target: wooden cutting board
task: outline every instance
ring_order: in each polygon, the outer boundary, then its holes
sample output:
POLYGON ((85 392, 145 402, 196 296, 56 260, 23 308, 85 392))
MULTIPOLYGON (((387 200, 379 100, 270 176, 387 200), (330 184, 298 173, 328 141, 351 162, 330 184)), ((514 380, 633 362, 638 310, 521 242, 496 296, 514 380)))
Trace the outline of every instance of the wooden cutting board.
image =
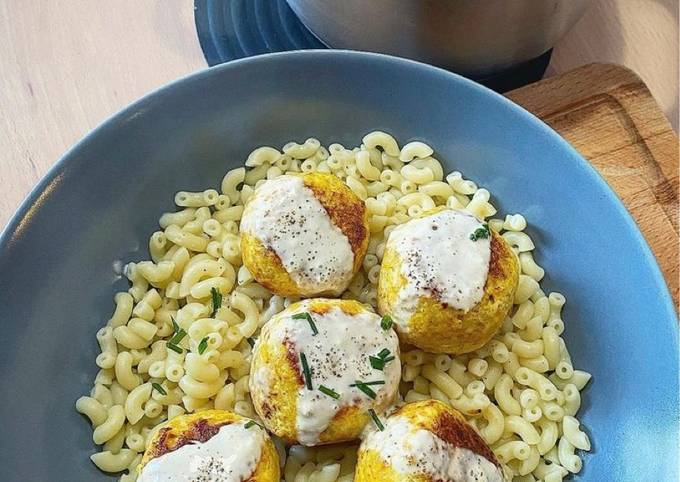
POLYGON ((591 64, 507 93, 508 97, 539 117, 563 136, 596 168, 618 195, 634 218, 652 249, 663 272, 676 306, 680 298, 678 257, 679 241, 678 218, 678 138, 658 105, 641 79, 631 71, 621 66, 605 64, 591 64))

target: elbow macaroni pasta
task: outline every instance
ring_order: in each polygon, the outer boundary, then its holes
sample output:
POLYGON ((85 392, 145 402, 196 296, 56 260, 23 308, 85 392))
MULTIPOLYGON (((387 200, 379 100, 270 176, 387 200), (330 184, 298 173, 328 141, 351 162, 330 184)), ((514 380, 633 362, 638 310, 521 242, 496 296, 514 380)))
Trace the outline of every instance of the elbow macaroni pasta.
MULTIPOLYGON (((496 212, 489 193, 455 170, 446 176, 431 147, 417 140, 400 147, 391 135, 378 131, 366 134, 360 147, 352 149, 333 143, 326 149, 313 137, 300 144, 292 142, 279 149, 267 146, 252 150, 244 166, 228 171, 218 188, 195 192, 179 191, 174 198, 179 210, 160 215, 159 229, 148 239, 149 259, 127 265, 125 273, 131 284, 129 291, 115 294, 113 315, 95 336, 101 350, 95 361, 99 369, 89 396, 78 398, 75 409, 87 417, 93 428, 93 439, 103 450, 90 456, 94 464, 105 472, 124 472, 121 481, 134 481, 145 443, 161 423, 182 414, 210 408, 230 410, 256 419, 248 390, 251 344, 264 323, 295 300, 275 296, 256 282, 243 266, 239 243, 239 224, 245 203, 259 184, 286 173, 329 172, 341 178, 366 205, 371 236, 363 266, 343 296, 375 305, 379 271, 386 240, 395 226, 437 206, 464 209, 484 220, 512 246, 519 258, 521 274, 513 311, 496 336, 476 352, 461 356, 433 355, 415 349, 402 353, 402 382, 399 389, 405 402, 437 398, 461 411, 494 451, 513 481, 557 481, 580 470, 582 462, 575 450, 590 450, 590 440, 575 417, 581 405, 581 393, 591 375, 574 367, 563 337, 565 296, 541 291, 540 284, 546 273, 535 261, 535 245, 526 231, 528 221, 519 213, 490 219, 496 212), (213 313, 212 290, 222 293, 221 307, 213 313), (180 328, 186 333, 170 344, 180 328)), ((353 478, 357 445, 346 444, 337 446, 280 448, 284 481, 350 482, 353 478)))

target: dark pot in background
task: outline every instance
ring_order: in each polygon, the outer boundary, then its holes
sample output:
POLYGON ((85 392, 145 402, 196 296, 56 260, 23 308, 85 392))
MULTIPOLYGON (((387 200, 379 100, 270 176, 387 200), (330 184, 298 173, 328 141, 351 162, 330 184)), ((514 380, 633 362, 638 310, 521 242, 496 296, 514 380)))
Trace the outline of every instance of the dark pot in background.
POLYGON ((492 74, 533 59, 548 51, 581 17, 590 0, 288 0, 289 5, 311 31, 330 47, 381 52, 419 60, 447 68, 465 75, 478 77, 492 74))

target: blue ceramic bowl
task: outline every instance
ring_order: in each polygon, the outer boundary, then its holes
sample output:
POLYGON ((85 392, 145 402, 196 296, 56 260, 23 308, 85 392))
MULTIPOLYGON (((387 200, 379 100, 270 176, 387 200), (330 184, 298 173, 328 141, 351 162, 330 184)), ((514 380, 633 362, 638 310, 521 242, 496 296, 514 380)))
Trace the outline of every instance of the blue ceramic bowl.
POLYGON ((354 143, 370 130, 383 129, 405 142, 415 136, 433 145, 448 170, 457 169, 491 191, 502 213, 522 212, 529 220, 538 262, 548 270, 543 289, 563 292, 569 300, 564 314, 566 335, 576 366, 593 373, 593 380, 585 391, 581 419, 593 441, 593 452, 585 455, 579 481, 677 481, 678 413, 678 330, 675 312, 659 269, 635 224, 607 185, 568 144, 536 118, 500 96, 458 76, 422 64, 381 55, 339 51, 309 51, 267 55, 229 63, 187 77, 141 99, 100 126, 64 156, 29 196, 0 238, 0 311, 2 318, 0 361, 0 481, 75 481, 108 480, 87 459, 95 451, 88 422, 73 410, 74 401, 91 388, 98 349, 94 334, 113 312, 112 294, 128 286, 114 271, 114 263, 146 258, 146 244, 161 212, 173 209, 172 197, 177 190, 217 187, 224 171, 241 164, 251 149, 262 144, 281 145, 291 139, 319 138, 324 142, 354 143))

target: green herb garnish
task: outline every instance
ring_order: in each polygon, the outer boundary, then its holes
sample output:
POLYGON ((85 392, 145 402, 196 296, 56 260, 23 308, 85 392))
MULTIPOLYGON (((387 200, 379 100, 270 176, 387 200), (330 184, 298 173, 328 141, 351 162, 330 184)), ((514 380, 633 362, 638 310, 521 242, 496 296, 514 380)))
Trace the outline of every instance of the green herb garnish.
POLYGON ((378 352, 377 356, 369 356, 369 361, 372 367, 377 370, 383 370, 386 364, 391 361, 395 359, 395 357, 390 355, 390 350, 386 348, 378 352))
POLYGON ((254 347, 255 343, 254 339, 250 337, 247 337, 246 340, 251 347, 252 348, 254 347))
POLYGON ((318 334, 318 329, 311 316, 309 312, 305 312, 303 313, 299 313, 292 316, 292 319, 305 319, 309 324, 314 336, 318 334))
POLYGON ((168 345, 173 345, 178 346, 181 341, 186 337, 187 333, 184 329, 180 328, 179 329, 170 340, 169 342, 168 340, 168 345))
POLYGON ((166 346, 173 351, 174 351, 179 354, 180 354, 183 352, 181 348, 173 344, 167 343, 166 346))
POLYGON ((213 309, 210 318, 214 318, 217 312, 221 308, 222 302, 222 296, 221 292, 214 287, 211 288, 211 293, 212 305, 213 309))
POLYGON ((372 367, 373 368, 377 370, 383 370, 385 366, 385 362, 381 359, 371 356, 369 356, 369 360, 372 367))
POLYGON ((338 399, 340 398, 340 394, 335 391, 334 390, 324 386, 325 385, 319 385, 318 390, 334 399, 338 399))
POLYGON ((475 241, 479 240, 480 239, 485 239, 489 238, 490 234, 490 230, 489 229, 488 224, 484 223, 482 227, 478 228, 469 236, 470 240, 475 241))
POLYGON ((380 420, 376 413, 373 409, 369 409, 368 412, 371 417, 379 430, 382 431, 384 430, 384 426, 380 420))
POLYGON ((198 346, 198 350, 199 354, 203 354, 207 348, 208 346, 208 337, 204 337, 200 342, 198 346))
POLYGON ((392 318, 388 315, 384 315, 381 319, 380 323, 383 330, 387 331, 388 330, 392 327, 393 322, 392 318))
POLYGON ((152 388, 159 392, 160 394, 165 396, 167 393, 163 387, 160 384, 156 383, 152 383, 152 388))
POLYGON ((383 359, 381 359, 373 357, 369 357, 369 360, 373 368, 379 370, 383 370, 385 366, 388 362, 392 361, 396 358, 394 356, 390 356, 383 359))
POLYGON ((300 356, 306 387, 310 390, 312 390, 313 389, 311 376, 311 372, 308 365, 307 359, 304 353, 301 353, 300 356))
MULTIPOLYGON (((362 384, 367 386, 378 385, 384 385, 385 383, 385 381, 381 380, 376 380, 378 381, 363 382, 359 382, 362 383, 362 384)), ((356 387, 357 385, 355 382, 354 384, 350 384, 350 387, 356 387)))
POLYGON ((361 381, 357 380, 353 385, 364 393, 372 399, 376 399, 376 393, 365 383, 361 381))
POLYGON ((382 349, 377 355, 377 357, 382 359, 386 357, 390 354, 390 350, 386 348, 382 349))
POLYGON ((249 420, 244 426, 244 428, 248 429, 256 425, 262 428, 262 427, 260 424, 253 420, 249 420))
POLYGON ((181 328, 177 323, 173 317, 171 317, 172 324, 173 328, 173 337, 167 342, 166 346, 180 355, 182 353, 182 349, 178 345, 181 341, 187 334, 186 331, 181 328))

